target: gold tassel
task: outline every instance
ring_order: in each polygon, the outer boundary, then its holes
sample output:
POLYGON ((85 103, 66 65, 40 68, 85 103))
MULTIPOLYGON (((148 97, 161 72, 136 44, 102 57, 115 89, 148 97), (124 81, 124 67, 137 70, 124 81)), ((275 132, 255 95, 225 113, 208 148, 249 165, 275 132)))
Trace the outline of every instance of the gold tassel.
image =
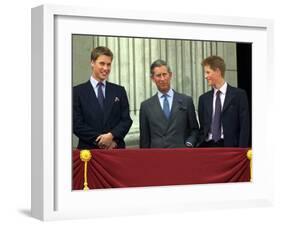
POLYGON ((87 168, 88 160, 89 162, 92 156, 90 150, 83 149, 85 150, 81 150, 80 153, 80 158, 82 162, 83 160, 84 164, 84 189, 82 190, 89 190, 87 179, 87 168))
POLYGON ((252 183, 252 151, 250 148, 247 152, 247 157, 250 161, 250 180, 252 183))

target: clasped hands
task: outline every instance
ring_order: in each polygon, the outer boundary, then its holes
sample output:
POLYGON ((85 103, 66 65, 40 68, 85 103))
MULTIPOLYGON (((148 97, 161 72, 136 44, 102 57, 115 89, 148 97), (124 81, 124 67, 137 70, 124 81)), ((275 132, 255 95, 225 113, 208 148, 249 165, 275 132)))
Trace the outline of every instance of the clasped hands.
POLYGON ((109 132, 109 133, 99 135, 96 140, 97 144, 98 144, 99 148, 104 149, 113 149, 117 147, 117 143, 112 139, 114 138, 112 134, 112 133, 109 132))

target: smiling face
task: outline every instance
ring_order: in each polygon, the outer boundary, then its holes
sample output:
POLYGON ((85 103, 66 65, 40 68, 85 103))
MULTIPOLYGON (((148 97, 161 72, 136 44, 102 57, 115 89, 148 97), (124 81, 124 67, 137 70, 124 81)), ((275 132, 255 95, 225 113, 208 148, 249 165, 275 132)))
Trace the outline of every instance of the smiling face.
POLYGON ((211 69, 212 68, 208 65, 205 65, 204 68, 204 76, 207 81, 208 81, 208 85, 213 87, 218 88, 223 84, 224 80, 222 77, 221 72, 217 67, 215 70, 211 69))
POLYGON ((151 78, 156 85, 159 91, 163 93, 167 93, 169 91, 170 87, 170 83, 172 75, 172 73, 168 72, 168 68, 165 66, 158 66, 160 67, 155 67, 153 70, 153 75, 152 73, 151 78))
POLYGON ((112 58, 110 56, 102 55, 101 54, 94 62, 93 60, 91 61, 92 71, 92 76, 98 81, 103 81, 107 79, 110 73, 111 69, 112 58))

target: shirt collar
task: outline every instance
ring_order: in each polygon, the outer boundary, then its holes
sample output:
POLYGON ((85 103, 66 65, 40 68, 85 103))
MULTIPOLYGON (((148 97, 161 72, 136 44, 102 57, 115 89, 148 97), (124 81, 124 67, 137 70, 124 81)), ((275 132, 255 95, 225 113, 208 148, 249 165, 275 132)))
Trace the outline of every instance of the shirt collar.
MULTIPOLYGON (((96 88, 98 84, 100 82, 94 78, 93 77, 92 75, 90 78, 90 81, 93 87, 96 88)), ((99 81, 101 82, 105 85, 104 86, 106 85, 106 80, 102 81, 99 81)))
MULTIPOLYGON (((227 84, 228 83, 224 82, 223 86, 219 89, 222 94, 225 95, 226 93, 227 88, 227 84)), ((219 90, 215 88, 214 88, 214 94, 215 96, 217 92, 219 90)))
POLYGON ((158 97, 160 98, 165 94, 169 97, 173 97, 174 93, 173 89, 169 88, 171 89, 166 93, 163 93, 158 90, 157 93, 158 97))

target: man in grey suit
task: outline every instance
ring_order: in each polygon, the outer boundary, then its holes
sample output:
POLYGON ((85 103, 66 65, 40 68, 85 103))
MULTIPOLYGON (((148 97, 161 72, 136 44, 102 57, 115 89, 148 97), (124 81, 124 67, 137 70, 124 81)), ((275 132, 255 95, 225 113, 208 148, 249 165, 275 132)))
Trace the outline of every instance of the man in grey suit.
POLYGON ((171 87, 172 72, 171 72, 170 68, 165 61, 159 59, 152 63, 150 68, 151 78, 157 87, 158 91, 155 95, 141 103, 140 112, 140 148, 177 148, 192 147, 196 145, 199 128, 196 117, 195 110, 192 98, 189 96, 175 92, 171 87))

